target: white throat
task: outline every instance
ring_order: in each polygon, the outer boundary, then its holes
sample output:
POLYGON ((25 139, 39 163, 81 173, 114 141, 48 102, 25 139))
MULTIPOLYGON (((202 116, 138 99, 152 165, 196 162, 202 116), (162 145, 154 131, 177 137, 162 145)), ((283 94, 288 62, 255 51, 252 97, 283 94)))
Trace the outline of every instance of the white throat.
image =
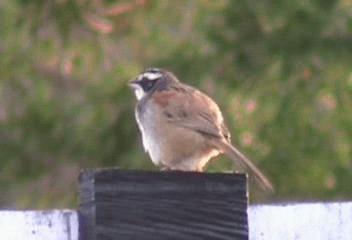
POLYGON ((142 88, 141 87, 137 87, 139 88, 136 88, 134 92, 136 97, 138 101, 142 99, 146 94, 142 88))

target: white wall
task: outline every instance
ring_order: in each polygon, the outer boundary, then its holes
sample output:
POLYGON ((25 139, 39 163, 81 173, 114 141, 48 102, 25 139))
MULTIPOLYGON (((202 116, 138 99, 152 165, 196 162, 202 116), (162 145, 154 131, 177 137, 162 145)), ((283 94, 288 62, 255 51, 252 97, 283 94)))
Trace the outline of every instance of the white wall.
MULTIPOLYGON (((340 203, 298 203, 283 205, 255 205, 250 207, 248 211, 249 229, 249 240, 352 240, 352 202, 342 202, 340 203)), ((77 212, 73 210, 52 210, 48 211, 0 211, 0 240, 78 240, 78 219, 77 212)))

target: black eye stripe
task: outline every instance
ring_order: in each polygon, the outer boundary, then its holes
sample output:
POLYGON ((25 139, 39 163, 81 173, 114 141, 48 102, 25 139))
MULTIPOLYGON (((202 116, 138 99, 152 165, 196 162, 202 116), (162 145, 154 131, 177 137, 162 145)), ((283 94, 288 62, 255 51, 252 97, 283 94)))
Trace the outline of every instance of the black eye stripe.
POLYGON ((158 79, 150 79, 147 77, 143 77, 141 81, 140 79, 141 82, 154 82, 158 79))
POLYGON ((154 84, 152 81, 148 81, 147 84, 148 87, 152 87, 154 84))
POLYGON ((143 78, 140 82, 141 85, 144 90, 144 91, 148 91, 155 85, 156 81, 157 80, 150 80, 147 78, 143 78))

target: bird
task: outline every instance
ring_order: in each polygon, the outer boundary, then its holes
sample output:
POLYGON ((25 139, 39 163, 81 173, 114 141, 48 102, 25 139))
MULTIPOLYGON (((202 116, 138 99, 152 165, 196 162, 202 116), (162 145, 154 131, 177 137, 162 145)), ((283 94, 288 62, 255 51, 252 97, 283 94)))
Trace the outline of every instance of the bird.
POLYGON ((135 94, 137 101, 135 112, 136 121, 141 134, 144 149, 149 155, 152 161, 155 165, 160 166, 165 170, 176 171, 193 171, 202 172, 209 161, 221 154, 225 154, 236 163, 238 162, 243 166, 254 174, 255 178, 263 189, 272 192, 274 191, 273 186, 266 176, 242 153, 235 147, 231 144, 230 133, 224 122, 224 119, 219 107, 208 95, 193 87, 183 83, 170 71, 157 68, 147 68, 140 73, 137 77, 131 80, 128 84, 135 94))

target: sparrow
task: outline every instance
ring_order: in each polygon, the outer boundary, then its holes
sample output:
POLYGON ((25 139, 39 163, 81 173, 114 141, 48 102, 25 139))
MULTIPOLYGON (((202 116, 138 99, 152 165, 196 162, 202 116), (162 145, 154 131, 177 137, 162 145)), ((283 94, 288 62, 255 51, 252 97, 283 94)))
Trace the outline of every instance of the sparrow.
POLYGON ((229 131, 224 122, 223 116, 217 104, 208 96, 195 88, 180 82, 174 74, 166 70, 155 68, 147 68, 138 76, 129 82, 129 86, 133 89, 138 102, 135 111, 135 116, 138 127, 141 133, 144 149, 149 155, 152 161, 156 165, 161 166, 166 170, 189 171, 195 171, 202 172, 204 168, 210 160, 220 154, 224 154, 234 161, 239 162, 251 171, 265 190, 273 191, 273 186, 260 170, 244 155, 236 148, 231 144, 229 131))

